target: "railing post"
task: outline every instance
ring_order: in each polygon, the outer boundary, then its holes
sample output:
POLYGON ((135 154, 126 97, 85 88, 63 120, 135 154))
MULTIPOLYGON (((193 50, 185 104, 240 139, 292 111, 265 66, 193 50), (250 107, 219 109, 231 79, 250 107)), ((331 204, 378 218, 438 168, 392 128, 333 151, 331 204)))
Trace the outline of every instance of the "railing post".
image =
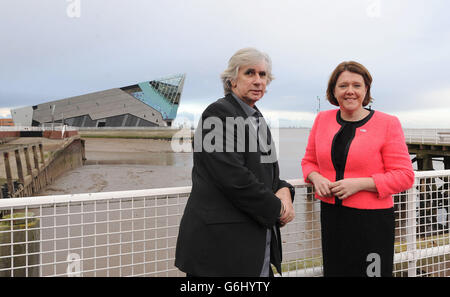
POLYGON ((407 191, 407 220, 406 225, 407 233, 406 238, 408 261, 408 277, 415 277, 416 275, 417 262, 416 255, 417 245, 416 241, 417 237, 416 232, 417 234, 416 206, 417 200, 417 192, 418 178, 416 178, 413 187, 407 191))

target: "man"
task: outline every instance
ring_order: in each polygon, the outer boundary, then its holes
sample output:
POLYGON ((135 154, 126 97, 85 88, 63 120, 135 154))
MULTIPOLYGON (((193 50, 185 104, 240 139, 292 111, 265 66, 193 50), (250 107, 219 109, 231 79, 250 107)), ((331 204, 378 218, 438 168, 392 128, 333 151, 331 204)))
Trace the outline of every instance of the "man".
POLYGON ((293 200, 295 192, 292 186, 279 178, 279 169, 274 146, 269 131, 261 114, 255 104, 265 93, 266 87, 272 79, 270 58, 252 47, 237 51, 230 59, 228 67, 221 76, 226 96, 207 107, 197 128, 194 141, 194 164, 192 174, 192 190, 181 221, 177 244, 175 265, 189 276, 260 276, 267 277, 272 275, 271 262, 281 274, 281 241, 279 227, 283 226, 294 218, 293 200))

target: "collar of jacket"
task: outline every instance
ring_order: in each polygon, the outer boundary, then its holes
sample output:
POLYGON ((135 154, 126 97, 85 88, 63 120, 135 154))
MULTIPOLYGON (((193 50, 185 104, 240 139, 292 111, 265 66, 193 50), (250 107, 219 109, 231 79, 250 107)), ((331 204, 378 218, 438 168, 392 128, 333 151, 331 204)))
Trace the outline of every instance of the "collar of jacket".
MULTIPOLYGON (((249 116, 239 103, 236 100, 231 93, 230 93, 226 95, 224 99, 235 107, 237 114, 237 116, 240 116, 244 118, 248 118, 249 116)), ((254 109, 262 115, 258 108, 256 106, 252 109, 254 109)))
POLYGON ((337 112, 336 117, 336 121, 342 126, 348 123, 354 123, 356 128, 360 127, 367 123, 372 117, 374 114, 374 110, 365 109, 368 110, 370 112, 366 117, 358 121, 352 122, 346 121, 342 119, 341 115, 341 111, 340 108, 337 112))

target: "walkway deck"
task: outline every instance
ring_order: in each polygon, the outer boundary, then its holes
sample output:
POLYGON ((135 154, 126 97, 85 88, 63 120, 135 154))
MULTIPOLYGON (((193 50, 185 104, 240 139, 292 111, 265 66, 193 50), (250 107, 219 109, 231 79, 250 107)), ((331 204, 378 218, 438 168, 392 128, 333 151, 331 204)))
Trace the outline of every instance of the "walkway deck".
POLYGON ((450 169, 450 130, 436 129, 410 129, 405 131, 405 139, 408 146, 409 153, 415 156, 412 161, 417 163, 417 167, 419 171, 433 170, 433 160, 438 160, 444 162, 444 169, 450 169))

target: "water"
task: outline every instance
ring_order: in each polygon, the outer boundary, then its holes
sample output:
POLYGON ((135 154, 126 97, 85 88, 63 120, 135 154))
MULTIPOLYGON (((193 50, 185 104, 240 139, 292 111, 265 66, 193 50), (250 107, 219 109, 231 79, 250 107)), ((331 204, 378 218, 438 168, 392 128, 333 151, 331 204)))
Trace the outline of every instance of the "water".
POLYGON ((280 178, 285 179, 298 179, 303 177, 301 169, 301 161, 304 156, 310 129, 279 129, 279 141, 278 150, 279 152, 278 159, 280 170, 280 178))

